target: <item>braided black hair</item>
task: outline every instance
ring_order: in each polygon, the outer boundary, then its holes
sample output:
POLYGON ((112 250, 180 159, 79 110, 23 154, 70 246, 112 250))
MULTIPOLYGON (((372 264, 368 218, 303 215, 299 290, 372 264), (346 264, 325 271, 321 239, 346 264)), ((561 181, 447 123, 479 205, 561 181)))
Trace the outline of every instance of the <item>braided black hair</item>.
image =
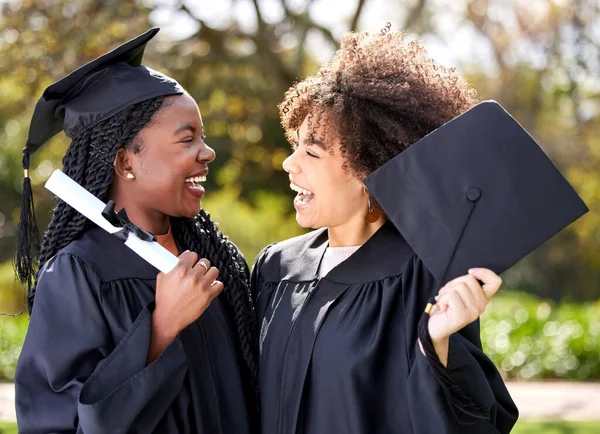
MULTIPOLYGON (((224 293, 233 317, 241 350, 246 366, 245 373, 246 385, 249 395, 258 399, 257 362, 257 328, 249 285, 249 274, 247 265, 236 247, 221 233, 205 211, 201 211, 195 218, 172 218, 173 234, 178 245, 208 259, 219 268, 221 281, 224 285, 224 293)), ((119 148, 127 147, 139 153, 142 145, 138 133, 152 123, 154 114, 169 104, 169 98, 158 97, 134 105, 85 131, 73 140, 63 160, 63 171, 96 197, 105 200, 114 175, 112 163, 119 148)), ((52 218, 43 238, 39 259, 41 266, 61 249, 82 235, 91 223, 82 215, 58 198, 52 218)), ((34 303, 36 284, 28 292, 28 302, 30 314, 34 303)))
POLYGON ((197 252, 201 257, 205 257, 214 265, 218 264, 220 274, 219 278, 224 284, 224 293, 234 319, 239 342, 249 376, 248 389, 258 406, 259 401, 257 353, 257 347, 258 339, 254 307, 249 286, 249 272, 246 262, 241 256, 238 250, 229 239, 220 232, 206 211, 202 210, 194 219, 180 218, 172 218, 172 225, 174 237, 189 250, 197 252))

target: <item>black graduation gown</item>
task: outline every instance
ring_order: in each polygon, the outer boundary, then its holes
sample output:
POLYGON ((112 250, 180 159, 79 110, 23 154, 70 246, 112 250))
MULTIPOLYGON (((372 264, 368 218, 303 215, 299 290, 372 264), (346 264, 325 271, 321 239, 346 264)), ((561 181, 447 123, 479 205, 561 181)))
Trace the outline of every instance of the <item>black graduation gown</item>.
POLYGON ((320 279, 316 278, 319 265, 328 244, 327 231, 323 229, 267 247, 257 258, 251 275, 260 328, 260 380, 263 434, 306 433, 382 434, 504 433, 509 432, 518 417, 517 410, 496 368, 481 350, 478 321, 451 337, 448 370, 453 381, 478 404, 484 407, 488 418, 471 425, 459 425, 448 408, 441 388, 427 360, 419 350, 417 342, 417 324, 429 297, 439 289, 437 282, 389 221, 349 258, 320 279))
POLYGON ((248 410, 255 405, 247 399, 240 373, 242 361, 229 311, 222 296, 217 297, 199 319, 186 328, 153 363, 146 366, 151 336, 151 317, 154 305, 157 270, 139 257, 115 237, 96 227, 63 249, 45 265, 40 274, 31 320, 15 375, 17 415, 20 433, 70 432, 85 433, 250 433, 248 410))

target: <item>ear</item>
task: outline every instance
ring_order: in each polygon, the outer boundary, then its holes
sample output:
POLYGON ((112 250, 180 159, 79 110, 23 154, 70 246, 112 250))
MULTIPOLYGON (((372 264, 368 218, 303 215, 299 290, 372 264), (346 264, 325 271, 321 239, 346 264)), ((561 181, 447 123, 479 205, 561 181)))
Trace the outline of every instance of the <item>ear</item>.
POLYGON ((117 151, 113 165, 114 165, 115 169, 115 174, 120 177, 126 180, 130 181, 135 179, 135 175, 133 171, 130 159, 130 154, 126 148, 122 147, 117 151))

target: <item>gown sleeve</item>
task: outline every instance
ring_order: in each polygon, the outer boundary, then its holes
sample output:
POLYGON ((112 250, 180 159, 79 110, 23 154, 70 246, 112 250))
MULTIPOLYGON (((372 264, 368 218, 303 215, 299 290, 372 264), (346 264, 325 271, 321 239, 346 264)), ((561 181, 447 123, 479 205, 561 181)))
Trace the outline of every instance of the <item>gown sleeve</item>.
POLYGON ((276 243, 271 243, 264 248, 259 253, 255 259, 253 264, 250 276, 250 287, 253 303, 256 303, 256 301, 260 292, 262 283, 261 274, 260 275, 261 268, 267 256, 269 249, 276 243))
POLYGON ((70 254, 60 254, 48 262, 40 273, 33 312, 15 376, 16 404, 19 432, 28 433, 69 432, 73 433, 150 432, 165 413, 181 388, 186 371, 186 358, 180 338, 175 339, 156 361, 147 366, 147 360, 151 334, 152 302, 145 307, 120 342, 113 343, 107 320, 103 313, 100 292, 102 283, 93 270, 78 258, 70 254))
POLYGON ((475 419, 461 414, 460 422, 448 405, 445 395, 428 361, 419 348, 417 340, 417 324, 429 297, 438 290, 436 280, 416 256, 412 261, 411 269, 406 275, 404 285, 406 285, 407 337, 410 366, 408 382, 409 405, 413 432, 459 433, 464 434, 486 434, 509 433, 518 419, 518 411, 498 371, 490 359, 483 353, 479 332, 479 321, 472 323, 459 332, 451 335, 447 371, 455 385, 480 408, 484 410, 486 419, 475 419))

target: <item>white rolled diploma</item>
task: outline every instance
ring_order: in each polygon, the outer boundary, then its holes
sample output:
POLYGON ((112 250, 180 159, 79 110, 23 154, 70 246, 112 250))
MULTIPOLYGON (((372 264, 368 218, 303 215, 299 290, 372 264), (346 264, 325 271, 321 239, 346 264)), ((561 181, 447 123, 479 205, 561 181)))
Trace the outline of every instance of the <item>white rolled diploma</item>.
MULTIPOLYGON (((106 205, 60 170, 55 170, 46 183, 45 187, 65 202, 103 229, 112 234, 121 230, 122 228, 114 226, 101 215, 106 205)), ((150 242, 142 240, 134 234, 130 232, 126 241, 124 244, 145 260, 163 273, 167 273, 173 269, 178 262, 178 258, 158 243, 154 241, 150 242)))

